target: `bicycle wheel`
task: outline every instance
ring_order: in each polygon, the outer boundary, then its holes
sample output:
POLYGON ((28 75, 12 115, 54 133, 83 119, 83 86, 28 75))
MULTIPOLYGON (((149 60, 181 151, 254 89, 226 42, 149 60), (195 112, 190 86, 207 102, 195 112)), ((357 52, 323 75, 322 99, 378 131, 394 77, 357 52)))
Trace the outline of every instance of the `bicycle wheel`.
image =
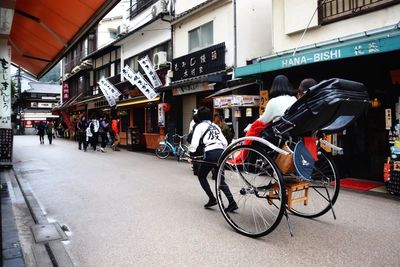
MULTIPOLYGON (((333 162, 325 152, 320 150, 318 153, 318 159, 315 163, 314 169, 309 184, 307 205, 304 205, 304 202, 296 202, 292 204, 292 208, 289 210, 294 214, 302 217, 313 218, 323 215, 331 209, 335 203, 339 194, 340 184, 338 172, 333 162)), ((304 195, 304 191, 302 191, 293 193, 293 198, 304 195)))
POLYGON ((180 160, 181 158, 185 158, 184 157, 189 155, 189 151, 188 147, 184 144, 182 144, 181 147, 178 148, 178 160, 180 160))
POLYGON ((165 144, 161 144, 156 148, 155 152, 156 156, 161 159, 164 159, 168 157, 170 153, 170 151, 167 145, 165 144))
POLYGON ((266 235, 274 230, 280 222, 285 210, 285 187, 280 172, 271 158, 259 148, 244 145, 236 147, 229 151, 226 151, 221 157, 216 180, 216 184, 217 200, 221 211, 225 219, 234 230, 246 236, 253 237, 258 237, 266 235), (228 162, 240 153, 248 154, 243 163, 237 165, 233 165, 228 162), (232 196, 239 208, 233 212, 228 212, 226 209, 232 196))

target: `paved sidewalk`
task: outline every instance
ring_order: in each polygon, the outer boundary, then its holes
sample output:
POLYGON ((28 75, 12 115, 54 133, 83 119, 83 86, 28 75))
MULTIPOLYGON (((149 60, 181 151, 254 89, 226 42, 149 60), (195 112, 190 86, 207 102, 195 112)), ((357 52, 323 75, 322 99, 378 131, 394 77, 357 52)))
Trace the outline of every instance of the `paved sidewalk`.
POLYGON ((1 225, 2 247, 2 266, 7 267, 24 267, 25 263, 22 254, 16 223, 15 217, 12 208, 12 202, 10 198, 10 194, 9 190, 11 189, 10 181, 7 181, 6 177, 12 170, 0 170, 1 186, 1 225))

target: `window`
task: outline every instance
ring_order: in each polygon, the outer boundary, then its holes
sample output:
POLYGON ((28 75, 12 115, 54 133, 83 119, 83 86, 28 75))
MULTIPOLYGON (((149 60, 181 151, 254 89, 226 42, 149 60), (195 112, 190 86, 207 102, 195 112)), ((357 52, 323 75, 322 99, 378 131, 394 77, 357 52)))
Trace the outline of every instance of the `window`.
POLYGON ((209 46, 213 44, 213 23, 212 21, 199 27, 189 32, 189 52, 191 52, 202 49, 203 48, 209 46))
POLYGON ((385 8, 391 5, 398 4, 399 0, 318 0, 319 12, 319 24, 325 24, 352 17, 385 8))
POLYGON ((110 30, 109 35, 111 39, 116 39, 117 37, 117 32, 113 31, 111 31, 110 30))
POLYGON ((148 7, 156 1, 152 0, 130 0, 130 6, 128 10, 129 18, 130 19, 132 19, 142 11, 148 7))

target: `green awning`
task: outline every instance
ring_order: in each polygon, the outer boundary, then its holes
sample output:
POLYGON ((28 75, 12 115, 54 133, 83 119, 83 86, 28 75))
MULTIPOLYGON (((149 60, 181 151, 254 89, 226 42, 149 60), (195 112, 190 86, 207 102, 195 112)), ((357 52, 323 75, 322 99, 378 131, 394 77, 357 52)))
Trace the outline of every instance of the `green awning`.
POLYGON ((294 50, 284 52, 276 54, 260 59, 257 63, 241 67, 234 69, 236 78, 241 78, 246 76, 257 75, 267 72, 315 63, 369 55, 383 53, 398 50, 400 50, 400 25, 398 24, 392 26, 369 31, 324 42, 314 44, 310 46, 302 47, 298 49, 293 57, 294 50))

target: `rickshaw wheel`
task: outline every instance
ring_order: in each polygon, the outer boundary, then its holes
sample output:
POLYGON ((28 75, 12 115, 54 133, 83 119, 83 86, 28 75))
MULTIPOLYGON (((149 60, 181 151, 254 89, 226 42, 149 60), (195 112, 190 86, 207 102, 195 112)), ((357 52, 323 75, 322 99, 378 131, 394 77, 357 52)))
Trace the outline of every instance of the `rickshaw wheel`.
POLYGON ((216 189, 217 200, 220 209, 225 219, 233 229, 243 235, 256 238, 267 235, 275 229, 280 222, 286 207, 285 200, 285 186, 283 182, 282 176, 273 160, 261 148, 254 146, 241 145, 232 148, 222 154, 217 168, 216 189), (234 164, 230 163, 234 157, 241 153, 247 154, 244 160, 238 164, 234 164), (228 201, 232 196, 238 208, 231 211, 229 210, 231 201, 228 201))

